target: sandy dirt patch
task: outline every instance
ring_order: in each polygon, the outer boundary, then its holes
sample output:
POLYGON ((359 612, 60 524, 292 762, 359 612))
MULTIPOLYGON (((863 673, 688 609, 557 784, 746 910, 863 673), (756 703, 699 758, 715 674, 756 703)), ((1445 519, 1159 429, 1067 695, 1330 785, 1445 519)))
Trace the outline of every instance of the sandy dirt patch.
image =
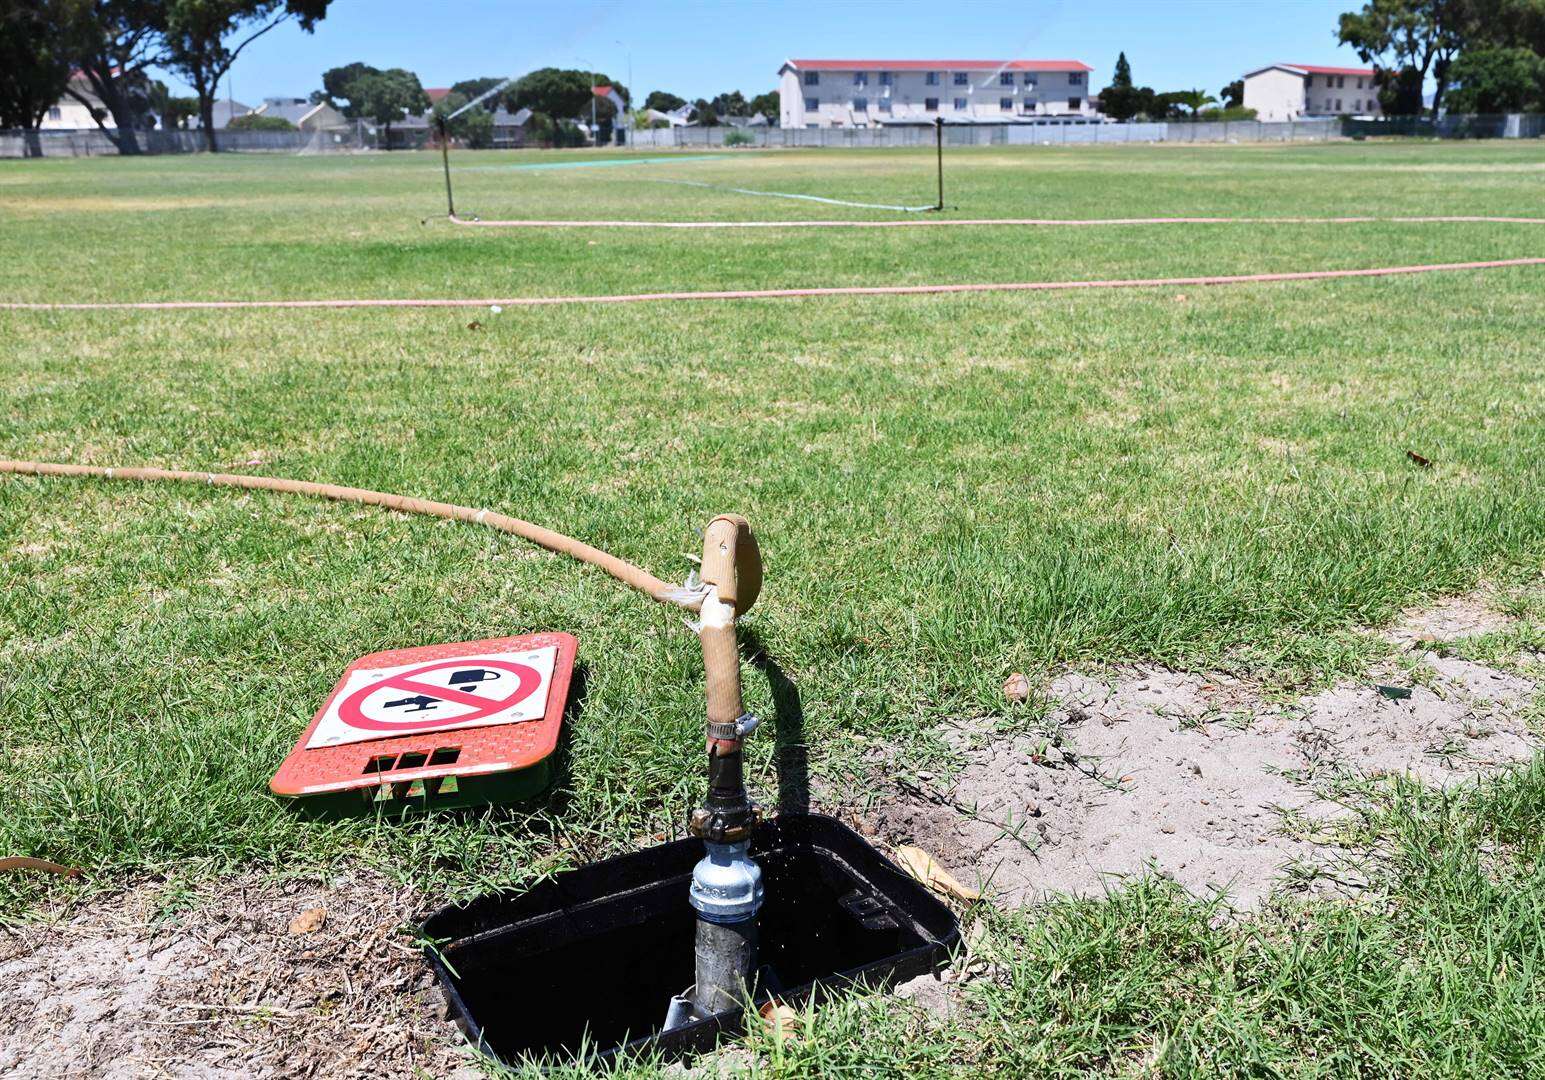
POLYGON ((86 902, 56 920, 0 935, 0 1074, 18 1077, 53 1077, 476 1076, 455 1028, 444 1019, 443 999, 405 928, 425 908, 422 899, 373 875, 357 874, 326 885, 300 881, 276 883, 250 874, 210 883, 187 896, 154 883, 86 902), (292 935, 291 920, 320 908, 326 913, 317 928, 292 935))
POLYGON ((949 786, 918 783, 872 811, 866 822, 883 841, 921 845, 963 880, 981 885, 1003 903, 1024 904, 1052 894, 1091 895, 1151 870, 1172 878, 1200 896, 1223 892, 1237 909, 1253 908, 1276 886, 1335 891, 1355 889, 1362 881, 1355 861, 1335 846, 1338 820, 1350 813, 1341 800, 1349 783, 1407 773, 1431 784, 1452 786, 1529 758, 1540 743, 1527 718, 1541 687, 1534 679, 1432 651, 1438 643, 1507 628, 1506 619, 1468 597, 1407 615, 1385 637, 1406 650, 1404 657, 1312 696, 1284 703, 1267 700, 1256 689, 1225 677, 1148 668, 1123 670, 1102 678, 1068 673, 1046 688, 1054 706, 1037 733, 997 737, 984 725, 962 725, 947 736, 967 763, 949 786))

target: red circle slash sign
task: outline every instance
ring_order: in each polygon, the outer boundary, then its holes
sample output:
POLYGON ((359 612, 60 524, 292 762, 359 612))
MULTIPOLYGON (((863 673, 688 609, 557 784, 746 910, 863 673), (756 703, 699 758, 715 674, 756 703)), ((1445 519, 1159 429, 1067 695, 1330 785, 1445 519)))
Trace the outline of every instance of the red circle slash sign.
POLYGON ((401 673, 360 688, 340 704, 338 715, 345 724, 361 730, 396 732, 407 732, 458 725, 490 716, 519 704, 537 690, 541 682, 540 672, 526 665, 507 661, 474 657, 466 657, 428 665, 401 673), (473 706, 475 711, 448 719, 441 717, 412 721, 383 722, 366 717, 361 710, 362 703, 371 694, 384 688, 390 688, 433 697, 449 703, 473 706), (471 666, 502 669, 516 675, 520 682, 514 692, 503 699, 485 698, 463 691, 416 681, 417 677, 443 668, 471 666))

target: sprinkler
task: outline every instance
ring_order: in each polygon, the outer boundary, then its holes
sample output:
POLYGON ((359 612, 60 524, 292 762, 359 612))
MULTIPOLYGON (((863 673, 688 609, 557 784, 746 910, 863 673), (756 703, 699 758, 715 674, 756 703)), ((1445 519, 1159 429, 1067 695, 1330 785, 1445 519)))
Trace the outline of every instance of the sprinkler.
POLYGON ((758 809, 750 799, 743 781, 743 741, 759 722, 743 709, 734 619, 754 602, 761 585, 761 561, 755 538, 744 518, 726 515, 714 519, 705 532, 701 579, 705 588, 697 626, 707 674, 707 726, 708 790, 705 804, 692 813, 688 828, 705 844, 706 854, 693 870, 689 899, 698 916, 695 939, 695 982, 690 996, 698 1019, 733 1007, 752 992, 758 952, 757 918, 763 902, 762 872, 749 853, 751 834, 759 819, 758 809))

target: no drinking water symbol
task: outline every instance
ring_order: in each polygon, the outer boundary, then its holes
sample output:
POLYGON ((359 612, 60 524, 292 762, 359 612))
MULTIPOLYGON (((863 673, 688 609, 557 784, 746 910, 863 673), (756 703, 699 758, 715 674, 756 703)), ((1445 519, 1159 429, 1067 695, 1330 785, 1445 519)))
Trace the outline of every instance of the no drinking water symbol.
POLYGON ((515 708, 537 691, 543 681, 541 672, 525 663, 491 658, 468 658, 429 664, 398 673, 355 690, 338 707, 338 716, 346 725, 360 730, 401 733, 481 720, 515 708))

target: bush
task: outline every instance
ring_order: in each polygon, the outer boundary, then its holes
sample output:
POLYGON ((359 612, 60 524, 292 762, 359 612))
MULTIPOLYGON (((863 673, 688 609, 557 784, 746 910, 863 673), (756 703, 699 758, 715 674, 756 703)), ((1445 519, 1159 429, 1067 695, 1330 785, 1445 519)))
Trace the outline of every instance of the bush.
POLYGON ((290 122, 280 117, 270 116, 259 114, 249 114, 232 119, 228 125, 228 130, 243 131, 292 131, 299 130, 290 122))
POLYGON ((745 130, 736 129, 726 132, 724 139, 724 145, 728 147, 752 145, 757 141, 753 134, 745 130))
POLYGON ((1203 110, 1199 115, 1199 120, 1210 121, 1244 121, 1257 119, 1257 110, 1240 106, 1232 106, 1224 108, 1203 110))

